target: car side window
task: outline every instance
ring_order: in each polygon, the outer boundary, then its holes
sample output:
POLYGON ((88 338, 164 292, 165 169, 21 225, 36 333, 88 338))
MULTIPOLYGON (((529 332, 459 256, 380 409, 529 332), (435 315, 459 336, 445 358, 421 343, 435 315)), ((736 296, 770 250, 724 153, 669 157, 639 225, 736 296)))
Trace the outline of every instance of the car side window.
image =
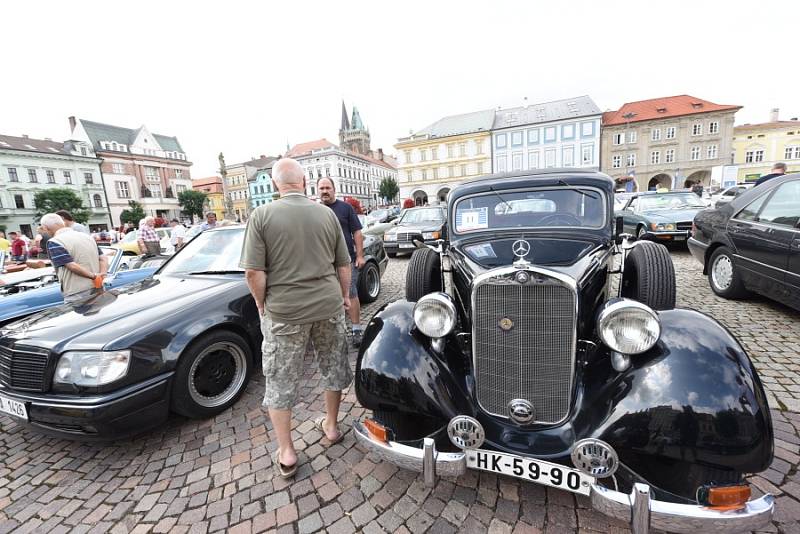
POLYGON ((795 227, 800 219, 800 181, 793 181, 781 185, 774 193, 761 211, 758 218, 759 222, 778 225, 782 226, 795 227))
POLYGON ((765 194, 753 201, 743 209, 739 212, 735 218, 740 220, 751 221, 757 221, 758 217, 757 216, 759 211, 765 200, 769 195, 765 194))
POLYGON ((633 198, 630 203, 627 207, 626 209, 632 211, 636 211, 637 203, 638 198, 633 198))

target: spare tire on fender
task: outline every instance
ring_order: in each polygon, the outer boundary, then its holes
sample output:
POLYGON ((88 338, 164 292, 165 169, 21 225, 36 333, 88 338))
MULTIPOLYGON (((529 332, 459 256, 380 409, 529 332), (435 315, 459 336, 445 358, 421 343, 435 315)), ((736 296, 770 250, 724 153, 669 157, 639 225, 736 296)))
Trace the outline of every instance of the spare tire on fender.
POLYGON ((626 254, 623 274, 621 296, 639 301, 655 310, 667 310, 675 308, 676 302, 676 285, 674 265, 666 247, 660 244, 647 241, 639 241, 626 254))
POLYGON ((408 301, 412 302, 416 302, 423 296, 430 293, 442 291, 441 264, 440 257, 438 253, 428 248, 421 248, 414 251, 409 262, 407 269, 405 294, 408 301))

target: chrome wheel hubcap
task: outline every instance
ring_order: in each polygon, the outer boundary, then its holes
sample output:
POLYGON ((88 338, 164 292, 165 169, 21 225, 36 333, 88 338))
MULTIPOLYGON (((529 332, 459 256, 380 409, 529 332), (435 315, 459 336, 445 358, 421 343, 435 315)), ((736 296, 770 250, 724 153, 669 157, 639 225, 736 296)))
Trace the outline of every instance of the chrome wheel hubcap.
POLYGON ((377 269, 373 268, 369 268, 366 272, 367 279, 366 283, 367 291, 370 297, 373 298, 377 297, 380 291, 380 275, 377 269))
POLYGON ((722 255, 717 257, 712 268, 712 280, 717 288, 721 290, 725 290, 729 288, 732 282, 733 274, 733 266, 730 258, 726 255, 722 255))

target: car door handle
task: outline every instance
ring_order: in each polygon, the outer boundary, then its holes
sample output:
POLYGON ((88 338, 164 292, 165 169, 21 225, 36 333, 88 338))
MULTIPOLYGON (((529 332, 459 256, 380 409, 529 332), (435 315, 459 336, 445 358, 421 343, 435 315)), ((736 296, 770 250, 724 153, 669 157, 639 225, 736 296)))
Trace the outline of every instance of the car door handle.
POLYGON ((791 249, 796 250, 800 250, 800 238, 796 238, 792 241, 791 245, 791 249))
POLYGON ((739 232, 744 230, 748 227, 744 224, 732 222, 734 223, 729 223, 728 228, 729 231, 734 233, 739 232))

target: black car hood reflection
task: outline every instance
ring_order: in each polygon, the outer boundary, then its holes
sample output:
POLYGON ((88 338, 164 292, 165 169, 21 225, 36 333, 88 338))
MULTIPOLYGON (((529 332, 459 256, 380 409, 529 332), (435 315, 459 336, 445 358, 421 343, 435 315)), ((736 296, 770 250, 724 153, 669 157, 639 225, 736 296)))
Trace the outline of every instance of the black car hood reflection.
POLYGON ((50 348, 65 343, 73 342, 100 347, 141 327, 185 310, 203 305, 204 301, 216 298, 230 290, 232 285, 245 285, 243 275, 158 275, 119 289, 93 294, 89 297, 44 311, 10 326, 3 333, 11 340, 23 340, 27 343, 50 348))
MULTIPOLYGON (((565 266, 573 264, 597 245, 593 242, 574 240, 576 239, 539 238, 525 237, 530 246, 530 251, 525 258, 529 262, 536 265, 565 266)), ((491 268, 510 265, 518 258, 512 251, 512 244, 521 237, 511 237, 513 238, 495 239, 491 241, 473 242, 460 247, 469 258, 485 268, 491 268)))

